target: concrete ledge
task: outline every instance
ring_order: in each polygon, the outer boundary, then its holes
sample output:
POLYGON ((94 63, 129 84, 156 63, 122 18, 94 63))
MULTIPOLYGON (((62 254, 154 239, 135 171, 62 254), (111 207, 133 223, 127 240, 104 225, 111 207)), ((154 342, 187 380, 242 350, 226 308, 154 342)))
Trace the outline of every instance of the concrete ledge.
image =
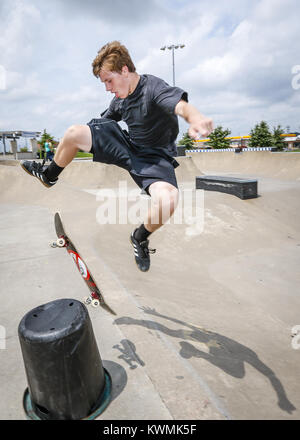
POLYGON ((196 189, 202 189, 210 191, 216 191, 231 194, 243 199, 257 198, 257 180, 252 180, 235 178, 231 177, 209 176, 197 176, 196 179, 196 189))

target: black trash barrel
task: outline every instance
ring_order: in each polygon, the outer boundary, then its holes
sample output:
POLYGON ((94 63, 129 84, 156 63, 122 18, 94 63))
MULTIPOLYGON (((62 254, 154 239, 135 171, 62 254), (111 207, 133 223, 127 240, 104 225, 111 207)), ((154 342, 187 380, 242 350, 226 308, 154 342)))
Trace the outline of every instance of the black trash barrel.
POLYGON ((60 299, 40 306, 27 313, 20 322, 18 330, 20 343, 28 382, 28 389, 34 413, 41 419, 56 420, 76 420, 84 418, 93 412, 99 406, 105 387, 106 376, 94 335, 90 318, 85 305, 75 299, 60 299))

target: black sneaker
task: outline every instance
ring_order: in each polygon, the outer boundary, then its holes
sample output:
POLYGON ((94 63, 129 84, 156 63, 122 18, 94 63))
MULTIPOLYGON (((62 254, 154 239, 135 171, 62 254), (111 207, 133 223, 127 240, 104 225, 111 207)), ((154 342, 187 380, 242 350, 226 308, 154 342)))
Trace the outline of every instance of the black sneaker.
POLYGON ((40 180, 43 185, 47 187, 51 187, 57 183, 58 179, 51 181, 46 177, 44 172, 46 168, 42 164, 35 161, 21 161, 20 164, 21 166, 27 173, 40 180))
POLYGON ((149 242, 149 240, 147 240, 140 242, 133 236, 135 231, 131 234, 130 239, 130 241, 134 249, 135 260, 137 265, 141 271, 145 272, 149 270, 150 266, 150 259, 149 254, 152 254, 156 252, 156 249, 150 249, 148 248, 149 242))

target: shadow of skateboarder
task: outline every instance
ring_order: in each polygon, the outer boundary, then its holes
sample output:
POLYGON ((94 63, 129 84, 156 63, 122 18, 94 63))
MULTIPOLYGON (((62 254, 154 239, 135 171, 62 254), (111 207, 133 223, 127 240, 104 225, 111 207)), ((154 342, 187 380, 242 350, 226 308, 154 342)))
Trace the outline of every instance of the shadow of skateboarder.
POLYGON ((243 345, 225 336, 207 330, 168 316, 159 313, 154 309, 142 307, 144 313, 162 318, 188 328, 188 330, 183 328, 175 330, 171 329, 160 323, 148 320, 139 320, 128 317, 120 317, 113 322, 118 325, 139 325, 154 331, 159 331, 171 337, 177 338, 183 340, 179 343, 181 347, 179 354, 185 359, 189 359, 193 357, 204 359, 233 377, 241 379, 245 376, 245 364, 246 362, 267 378, 277 395, 279 407, 290 414, 296 409, 288 399, 282 384, 275 374, 267 365, 262 362, 254 351, 243 345), (185 341, 199 342, 204 344, 208 347, 208 352, 198 349, 190 342, 185 341))

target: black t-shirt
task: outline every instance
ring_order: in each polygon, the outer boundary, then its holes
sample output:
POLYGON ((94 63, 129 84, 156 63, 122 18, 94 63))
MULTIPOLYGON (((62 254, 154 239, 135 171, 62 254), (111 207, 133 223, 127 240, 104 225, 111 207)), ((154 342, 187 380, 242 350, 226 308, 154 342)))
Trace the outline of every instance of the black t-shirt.
POLYGON ((179 130, 178 125, 178 118, 175 112, 175 108, 180 99, 188 101, 188 94, 183 90, 177 87, 171 87, 166 82, 159 78, 152 75, 145 74, 140 76, 140 79, 136 88, 133 93, 126 98, 113 98, 108 109, 101 114, 102 117, 119 121, 123 121, 127 124, 130 140, 136 151, 143 155, 154 154, 155 150, 159 153, 167 153, 167 155, 172 155, 176 152, 175 143, 179 130))

